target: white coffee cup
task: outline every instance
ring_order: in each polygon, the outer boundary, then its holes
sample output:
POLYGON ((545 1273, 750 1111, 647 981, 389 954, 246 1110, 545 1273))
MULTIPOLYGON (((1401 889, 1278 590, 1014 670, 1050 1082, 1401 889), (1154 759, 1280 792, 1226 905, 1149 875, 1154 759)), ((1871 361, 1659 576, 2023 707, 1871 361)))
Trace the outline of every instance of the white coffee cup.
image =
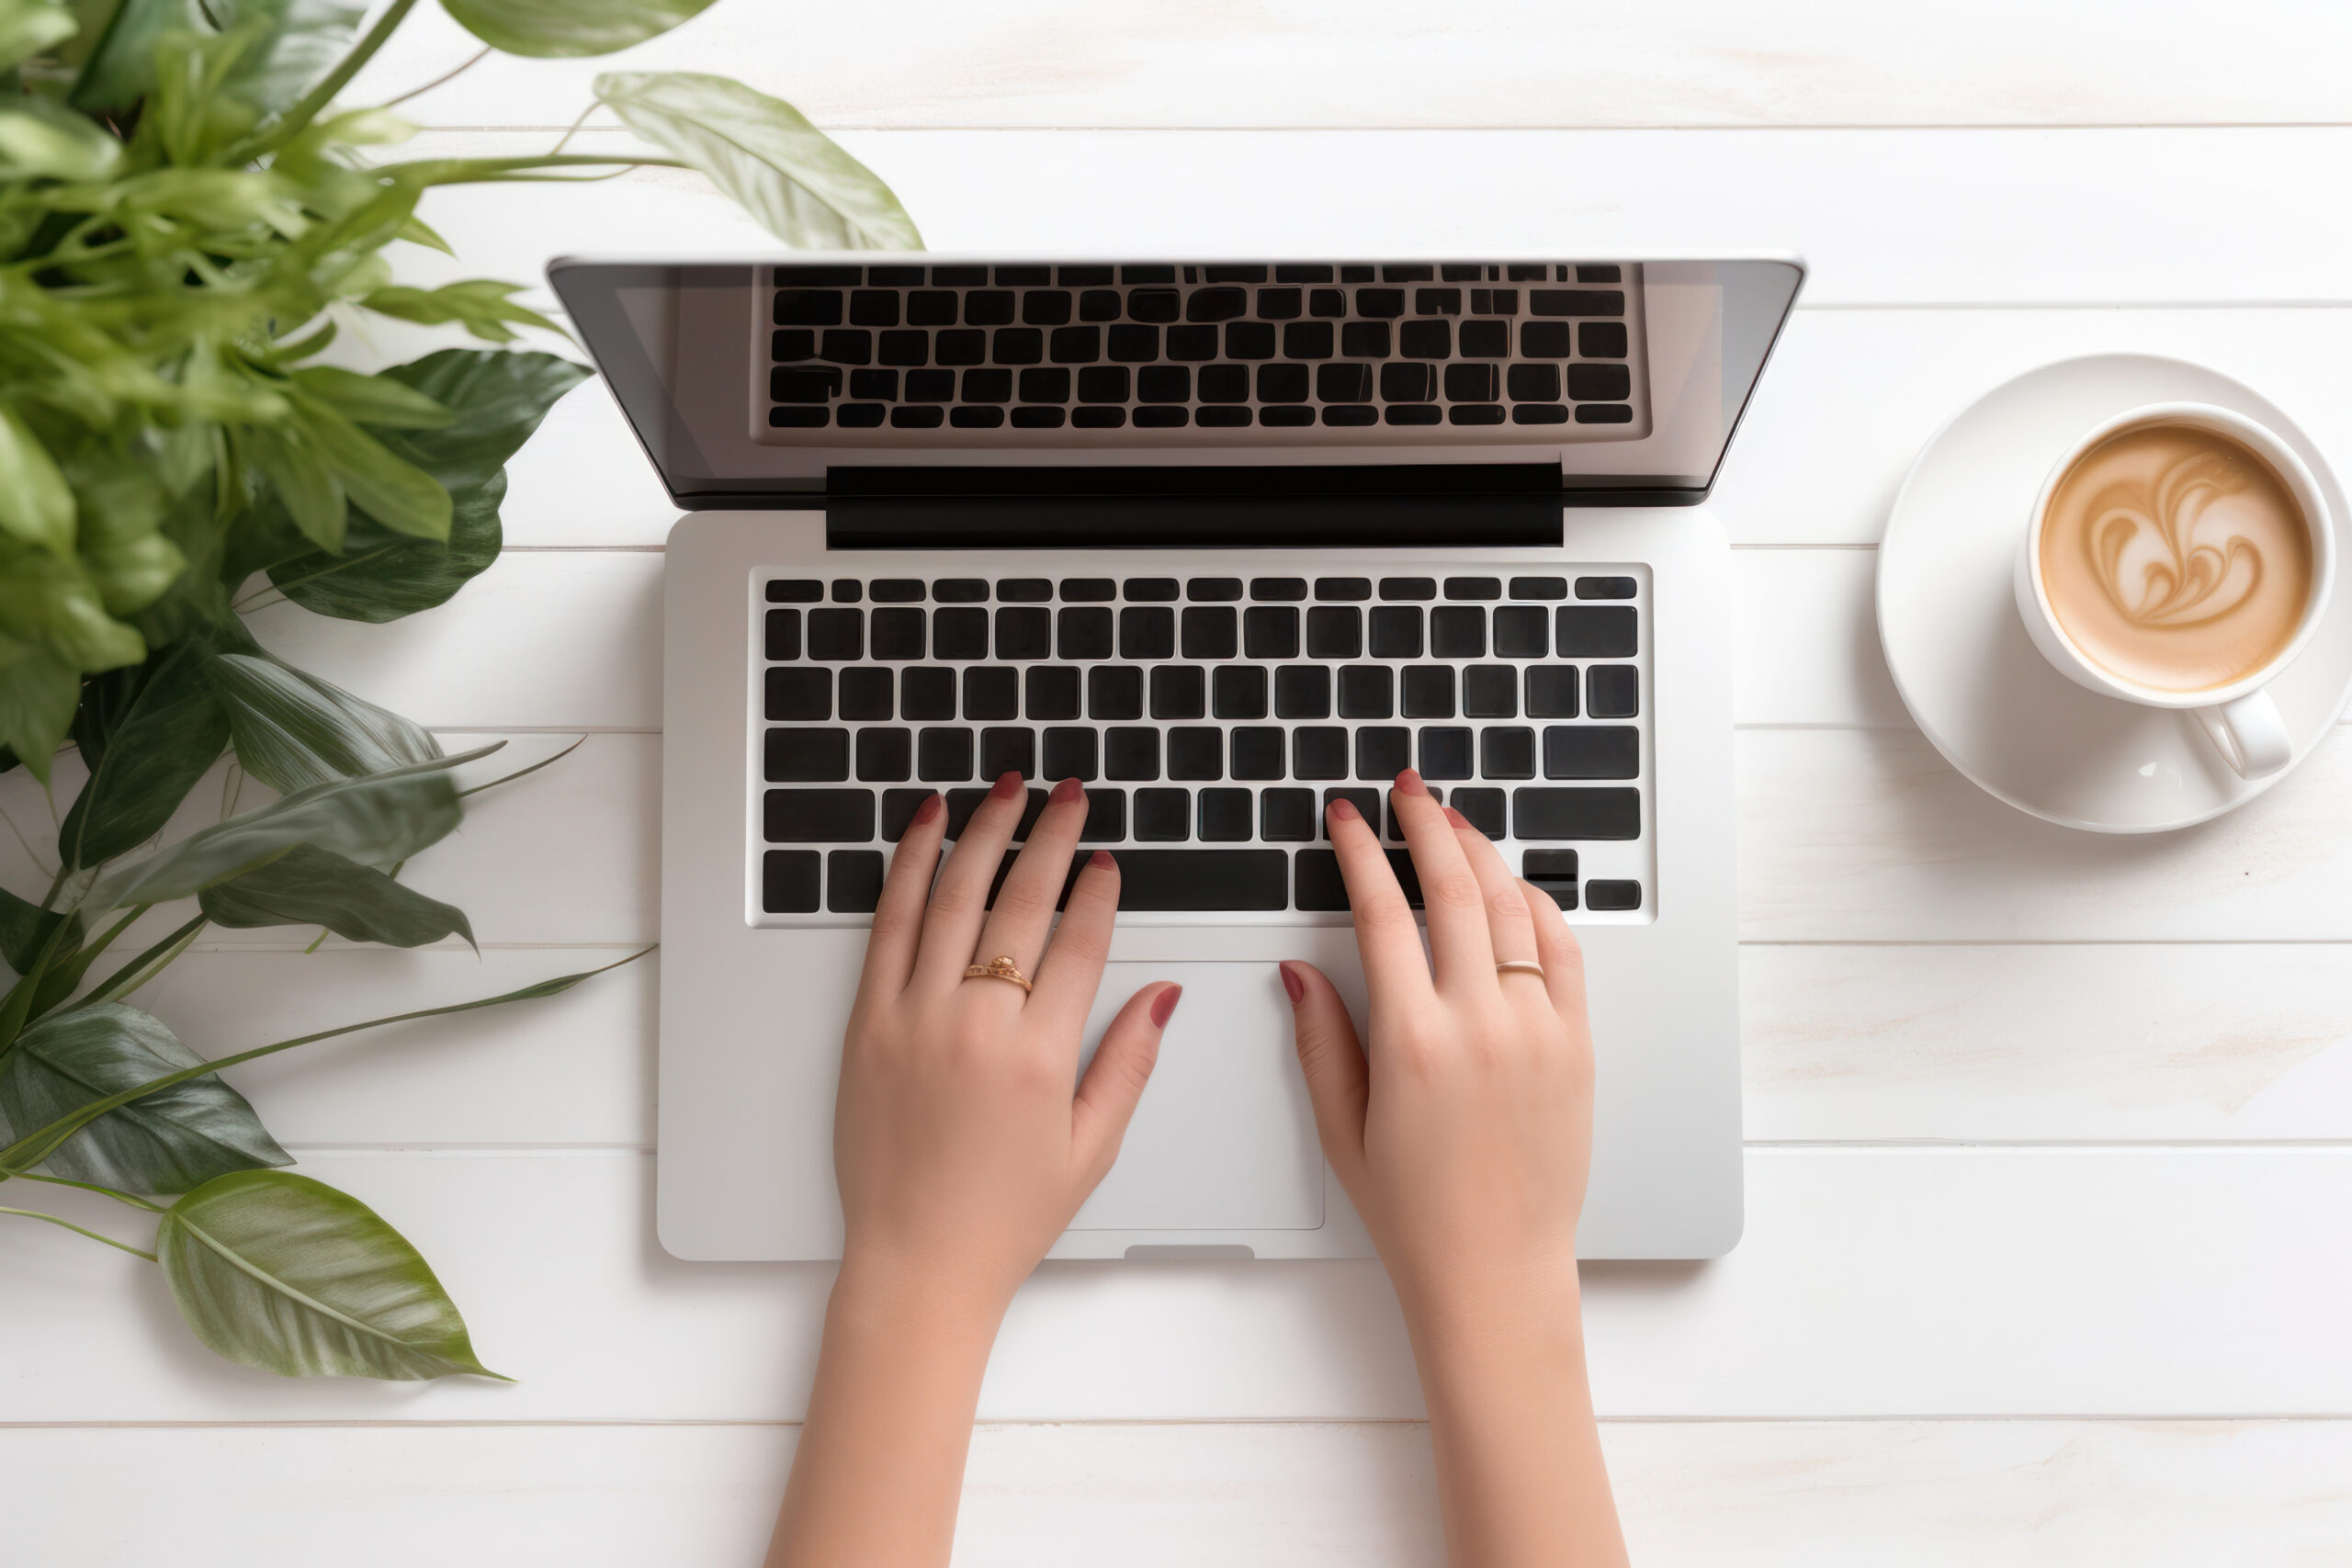
POLYGON ((2052 466, 2035 500, 2015 564, 2014 589, 2020 617, 2037 648, 2061 673, 2087 689, 2125 701, 2192 713, 2226 762, 2244 778, 2258 779, 2278 772, 2291 760, 2292 743, 2283 718, 2266 686, 2304 650, 2324 615, 2333 584, 2335 544, 2333 518, 2312 474, 2293 449, 2268 429, 2232 411, 2208 404, 2177 402, 2144 405, 2120 413, 2083 435, 2052 466), (2041 540, 2057 487, 2082 457, 2099 444, 2129 430, 2158 423, 2202 429, 2233 439, 2269 464, 2295 502, 2312 540, 2312 589, 2294 636, 2267 663, 2226 685, 2185 692, 2149 687, 2119 676, 2094 661, 2075 644, 2055 615, 2042 579, 2041 540))

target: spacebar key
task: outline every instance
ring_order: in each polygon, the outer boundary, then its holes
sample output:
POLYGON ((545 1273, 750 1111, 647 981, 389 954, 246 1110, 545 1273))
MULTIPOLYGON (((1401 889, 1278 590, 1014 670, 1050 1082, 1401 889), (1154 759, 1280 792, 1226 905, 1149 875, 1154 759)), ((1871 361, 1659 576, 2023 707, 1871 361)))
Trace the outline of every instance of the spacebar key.
POLYGON ((1128 911, 1283 910, 1288 905, 1288 854, 1282 850, 1171 850, 1120 849, 1111 852, 1121 871, 1120 910, 1128 911))

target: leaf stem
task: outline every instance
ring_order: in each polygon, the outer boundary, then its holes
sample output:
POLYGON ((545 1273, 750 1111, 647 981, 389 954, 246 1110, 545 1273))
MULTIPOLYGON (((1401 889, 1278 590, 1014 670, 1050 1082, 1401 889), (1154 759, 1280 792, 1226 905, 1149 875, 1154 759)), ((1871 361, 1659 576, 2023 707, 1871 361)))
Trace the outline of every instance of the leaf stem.
POLYGON ((112 1000, 141 987, 178 955, 209 920, 208 917, 198 915, 166 935, 96 987, 83 1000, 82 1006, 112 1000))
POLYGON ((515 772, 458 792, 459 799, 516 780, 564 760, 583 745, 587 737, 583 734, 562 750, 545 759, 515 772))
POLYGON ((377 107, 380 109, 387 109, 432 91, 462 74, 492 52, 492 48, 486 46, 454 68, 417 87, 390 98, 377 107))
POLYGON ((224 150, 219 161, 231 168, 246 164, 283 144, 311 122, 384 44, 414 7, 418 0, 394 0, 365 35, 323 78, 266 129, 256 130, 224 150))
POLYGON ((33 1172, 21 1172, 15 1179, 42 1183, 72 1187, 105 1195, 123 1203, 157 1213, 165 1213, 164 1207, 130 1193, 98 1184, 33 1172))
POLYGON ((156 1255, 74 1224, 59 1216, 37 1211, 9 1207, 0 1207, 0 1213, 12 1214, 37 1219, 63 1228, 152 1262, 158 1261, 156 1255))

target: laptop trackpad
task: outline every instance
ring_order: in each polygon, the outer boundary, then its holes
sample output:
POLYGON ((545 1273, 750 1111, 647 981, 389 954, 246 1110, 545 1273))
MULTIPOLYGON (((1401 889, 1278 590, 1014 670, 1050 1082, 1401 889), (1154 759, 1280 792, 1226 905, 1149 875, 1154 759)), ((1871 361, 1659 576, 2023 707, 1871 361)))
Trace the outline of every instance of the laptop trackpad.
POLYGON ((1158 1061, 1112 1170, 1075 1217, 1071 1229, 1314 1229, 1323 1223, 1323 1161, 1295 1049, 1292 1012, 1272 963, 1114 963, 1109 964, 1086 1029, 1088 1062, 1107 1024, 1136 989, 1155 979, 1175 979, 1184 986, 1183 998, 1163 1037, 1158 1061))

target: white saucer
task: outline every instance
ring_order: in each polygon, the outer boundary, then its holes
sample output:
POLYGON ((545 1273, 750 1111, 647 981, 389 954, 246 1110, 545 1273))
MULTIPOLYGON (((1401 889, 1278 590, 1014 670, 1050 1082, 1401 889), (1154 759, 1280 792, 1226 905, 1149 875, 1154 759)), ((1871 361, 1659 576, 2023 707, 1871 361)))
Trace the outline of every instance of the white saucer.
POLYGON ((2312 440, 2285 414, 2242 384, 2203 367, 2164 357, 2118 355, 2071 359, 2030 372, 1990 391, 1945 424, 1917 458, 1896 498, 1879 552, 1878 612, 1881 638, 1894 682, 1920 728, 1957 771, 1999 799, 2052 823, 2107 833, 2154 832, 2201 823, 2260 795, 2309 756, 2352 694, 2352 530, 2342 489, 2312 440), (2326 619, 2304 652, 2268 687, 2288 724, 2294 755, 2286 771, 2255 782, 2240 778, 2221 759, 2188 712, 2152 709, 2093 693, 2060 675, 2030 642, 2012 597, 2012 561, 2040 484, 2069 446, 2096 423, 2137 405, 2171 400, 2213 403, 2266 424, 2305 460, 2328 501, 2338 534, 2337 579, 2326 619))

